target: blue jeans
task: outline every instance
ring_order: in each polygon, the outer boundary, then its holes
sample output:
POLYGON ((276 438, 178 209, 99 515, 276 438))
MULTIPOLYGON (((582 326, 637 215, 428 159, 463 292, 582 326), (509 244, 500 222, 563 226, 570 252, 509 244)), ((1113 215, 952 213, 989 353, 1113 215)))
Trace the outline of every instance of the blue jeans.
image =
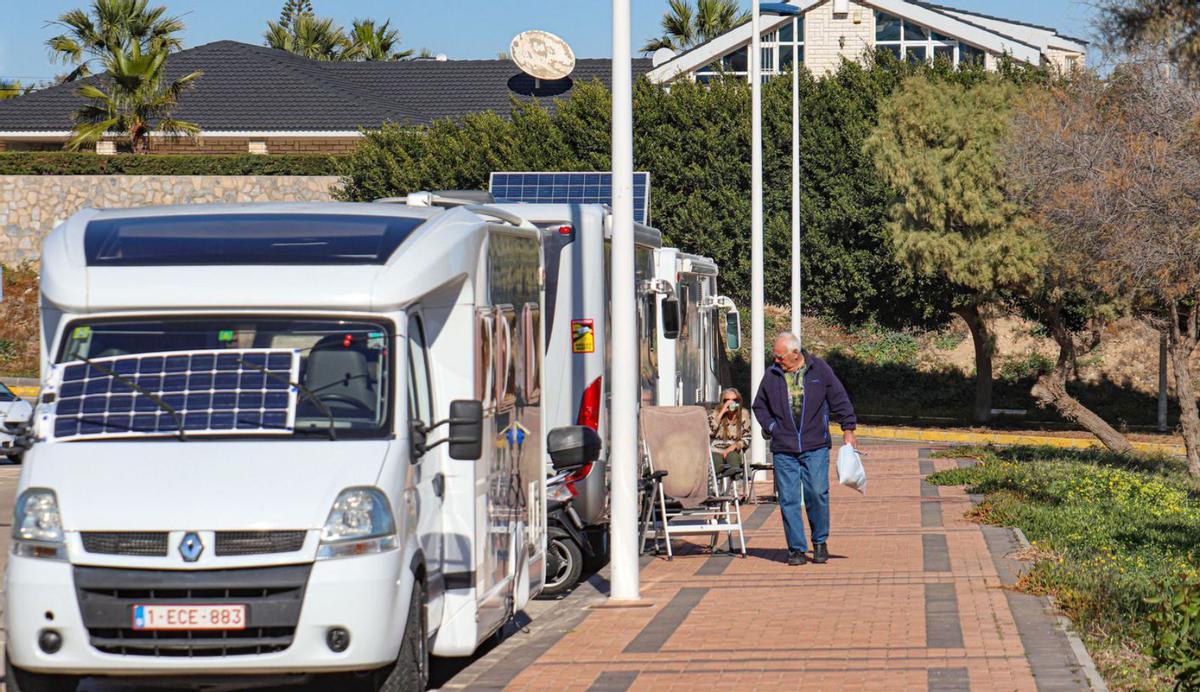
POLYGON ((802 492, 814 544, 825 543, 828 537, 830 521, 829 504, 829 474, 830 448, 826 447, 801 453, 797 455, 777 453, 773 454, 774 476, 778 500, 783 519, 786 540, 789 552, 807 552, 807 547, 800 509, 802 492))

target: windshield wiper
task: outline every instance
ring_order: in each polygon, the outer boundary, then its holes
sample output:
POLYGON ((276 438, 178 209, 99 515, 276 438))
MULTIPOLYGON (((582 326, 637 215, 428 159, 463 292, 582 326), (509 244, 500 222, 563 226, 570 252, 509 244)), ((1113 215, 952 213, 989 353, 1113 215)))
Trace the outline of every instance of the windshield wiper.
POLYGON ((336 441, 335 418, 332 411, 310 388, 298 382, 292 382, 289 378, 269 370, 265 367, 248 361, 242 358, 237 358, 236 361, 242 365, 258 370, 270 378, 296 388, 298 392, 306 397, 315 405, 319 412, 326 416, 329 422, 328 433, 331 441, 336 441))
POLYGON ((162 398, 140 386, 135 381, 89 359, 76 354, 75 358, 111 377, 125 384, 154 403, 161 409, 171 415, 177 426, 179 441, 187 441, 183 418, 177 410, 165 402, 162 398))

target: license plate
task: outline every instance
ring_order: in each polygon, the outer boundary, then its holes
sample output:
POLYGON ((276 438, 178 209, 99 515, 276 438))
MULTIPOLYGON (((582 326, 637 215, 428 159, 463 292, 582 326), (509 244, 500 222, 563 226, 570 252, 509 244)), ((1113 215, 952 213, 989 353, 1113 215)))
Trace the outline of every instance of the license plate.
POLYGON ((133 605, 133 629, 138 630, 241 630, 246 628, 246 605, 133 605))

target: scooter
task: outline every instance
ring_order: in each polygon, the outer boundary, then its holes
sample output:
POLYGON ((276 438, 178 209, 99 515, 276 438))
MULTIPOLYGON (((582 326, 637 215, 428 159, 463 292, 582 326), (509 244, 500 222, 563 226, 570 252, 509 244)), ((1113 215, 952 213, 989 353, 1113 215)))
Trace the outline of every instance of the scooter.
POLYGON ((578 582, 587 561, 594 561, 598 557, 592 542, 586 536, 584 523, 572 506, 573 500, 579 494, 573 483, 587 476, 587 468, 559 472, 547 481, 547 556, 546 579, 540 596, 550 598, 569 592, 578 582))

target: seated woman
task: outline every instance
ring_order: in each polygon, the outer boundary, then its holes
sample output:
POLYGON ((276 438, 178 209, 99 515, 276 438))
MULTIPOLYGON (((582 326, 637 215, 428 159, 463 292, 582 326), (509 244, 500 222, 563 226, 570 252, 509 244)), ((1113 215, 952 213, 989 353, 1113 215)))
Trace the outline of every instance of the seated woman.
POLYGON ((749 448, 751 439, 751 420, 749 411, 743 406, 741 395, 736 388, 729 388, 722 391, 719 407, 709 416, 712 455, 714 467, 718 475, 726 468, 743 468, 743 454, 749 448))

